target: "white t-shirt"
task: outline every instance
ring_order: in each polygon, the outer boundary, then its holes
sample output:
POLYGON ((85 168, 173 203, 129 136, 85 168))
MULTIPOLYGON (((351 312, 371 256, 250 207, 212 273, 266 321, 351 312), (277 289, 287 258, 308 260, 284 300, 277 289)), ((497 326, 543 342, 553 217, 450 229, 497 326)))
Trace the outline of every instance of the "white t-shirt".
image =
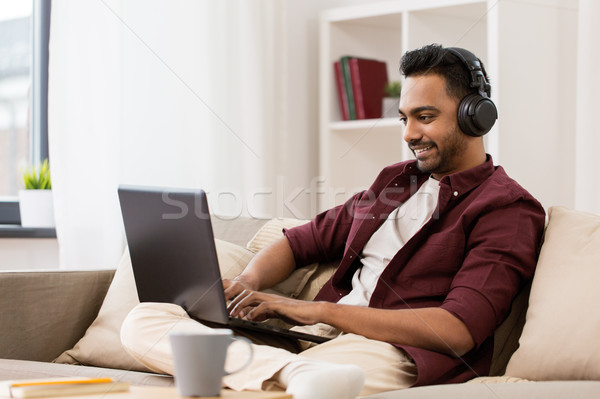
POLYGON ((340 299, 337 303, 361 306, 368 306, 373 292, 381 274, 390 261, 405 244, 432 216, 437 205, 439 192, 439 182, 431 176, 406 202, 391 212, 386 220, 367 242, 360 256, 362 267, 357 270, 352 279, 352 289, 350 293, 340 299))

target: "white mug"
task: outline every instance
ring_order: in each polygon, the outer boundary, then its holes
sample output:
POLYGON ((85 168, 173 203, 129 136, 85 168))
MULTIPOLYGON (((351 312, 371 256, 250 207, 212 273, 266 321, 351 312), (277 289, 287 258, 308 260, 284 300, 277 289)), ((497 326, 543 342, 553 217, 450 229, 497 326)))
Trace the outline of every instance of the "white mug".
POLYGON ((169 336, 172 349, 175 371, 175 383, 181 396, 209 397, 220 396, 223 376, 235 373, 243 369, 249 365, 253 357, 252 343, 247 339, 242 337, 234 337, 232 331, 228 329, 215 329, 210 332, 197 333, 183 332, 171 332, 169 336), (227 349, 234 340, 241 340, 247 344, 250 349, 248 360, 238 369, 231 371, 224 370, 227 349))

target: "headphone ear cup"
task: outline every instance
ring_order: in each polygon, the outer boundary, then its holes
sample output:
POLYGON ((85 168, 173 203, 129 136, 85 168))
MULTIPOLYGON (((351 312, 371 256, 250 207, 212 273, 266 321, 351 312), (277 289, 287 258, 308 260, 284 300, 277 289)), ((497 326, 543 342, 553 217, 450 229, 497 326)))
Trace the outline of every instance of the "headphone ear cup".
POLYGON ((458 122, 459 126, 464 133, 470 136, 479 137, 484 135, 491 130, 497 118, 497 110, 494 103, 490 99, 479 94, 468 94, 460 103, 458 111, 458 122))

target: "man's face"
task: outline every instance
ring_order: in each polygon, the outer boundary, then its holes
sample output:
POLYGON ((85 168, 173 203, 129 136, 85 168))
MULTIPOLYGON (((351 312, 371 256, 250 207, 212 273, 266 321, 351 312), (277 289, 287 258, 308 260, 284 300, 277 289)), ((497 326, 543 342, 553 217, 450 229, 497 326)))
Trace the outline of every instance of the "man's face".
POLYGON ((466 151, 468 146, 468 136, 461 132, 457 121, 458 101, 447 95, 444 78, 438 75, 408 76, 403 85, 399 108, 401 120, 405 126, 404 139, 417 159, 417 168, 426 173, 432 173, 434 178, 439 179, 445 175, 465 169, 468 162, 466 151))

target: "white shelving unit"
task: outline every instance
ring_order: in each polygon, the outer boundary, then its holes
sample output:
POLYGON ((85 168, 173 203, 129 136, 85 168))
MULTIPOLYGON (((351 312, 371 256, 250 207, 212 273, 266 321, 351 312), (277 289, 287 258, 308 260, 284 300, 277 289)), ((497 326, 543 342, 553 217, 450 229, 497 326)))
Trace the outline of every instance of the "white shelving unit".
POLYGON ((575 51, 570 40, 576 41, 576 14, 563 12, 572 0, 550 0, 551 5, 535 0, 528 2, 500 2, 488 0, 396 0, 327 10, 320 14, 319 73, 320 77, 319 168, 323 186, 318 206, 320 211, 339 204, 359 190, 367 187, 383 167, 412 157, 402 137, 402 127, 396 118, 353 121, 342 121, 335 84, 333 63, 345 54, 387 61, 389 80, 400 80, 399 61, 404 52, 431 43, 468 48, 480 57, 485 65, 493 87, 492 97, 499 109, 500 118, 491 132, 485 136, 486 149, 498 164, 501 154, 508 154, 501 162, 521 182, 536 184, 536 178, 522 169, 531 170, 532 154, 525 152, 516 141, 530 143, 545 139, 547 134, 558 136, 562 117, 574 117, 573 91, 566 87, 559 97, 555 86, 549 87, 536 83, 538 78, 553 82, 564 81, 574 87, 575 51), (535 71, 526 69, 528 65, 537 65, 535 71), (557 54, 566 55, 558 59, 557 54))

